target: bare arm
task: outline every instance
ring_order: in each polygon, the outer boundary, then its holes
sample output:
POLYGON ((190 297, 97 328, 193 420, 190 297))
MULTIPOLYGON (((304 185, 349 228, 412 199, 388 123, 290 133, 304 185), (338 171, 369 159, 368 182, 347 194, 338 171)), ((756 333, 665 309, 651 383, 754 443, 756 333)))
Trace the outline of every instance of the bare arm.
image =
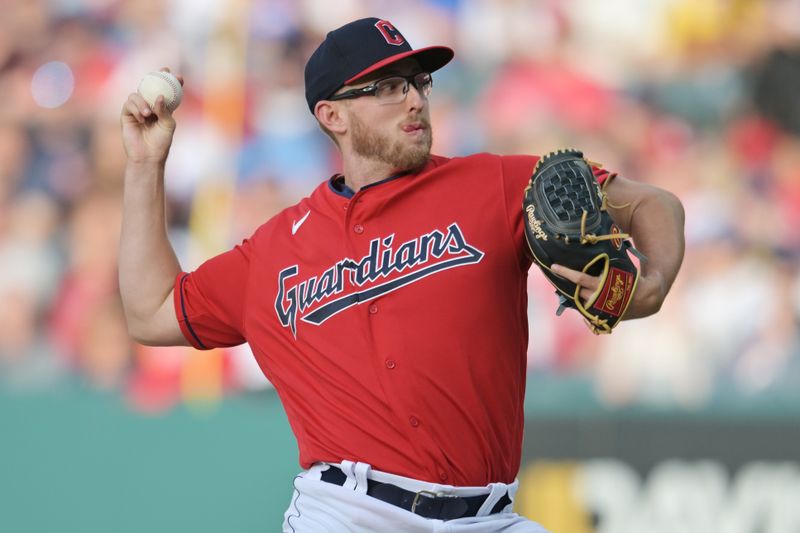
MULTIPOLYGON (((640 277, 634 297, 625 315, 625 319, 645 317, 655 313, 659 310, 680 269, 684 253, 684 210, 678 198, 668 191, 616 176, 606 187, 609 205, 609 213, 613 219, 624 231, 632 236, 636 247, 646 258, 641 265, 640 277)), ((599 286, 599 279, 559 265, 554 271, 582 286, 581 295, 587 300, 599 286)))
POLYGON ((124 182, 123 215, 119 254, 119 284, 129 332, 137 342, 152 345, 189 345, 181 331, 173 309, 172 298, 174 280, 181 268, 167 236, 164 183, 164 169, 176 125, 161 96, 152 110, 141 96, 135 93, 129 96, 122 109, 121 116, 122 135, 127 157, 124 182))

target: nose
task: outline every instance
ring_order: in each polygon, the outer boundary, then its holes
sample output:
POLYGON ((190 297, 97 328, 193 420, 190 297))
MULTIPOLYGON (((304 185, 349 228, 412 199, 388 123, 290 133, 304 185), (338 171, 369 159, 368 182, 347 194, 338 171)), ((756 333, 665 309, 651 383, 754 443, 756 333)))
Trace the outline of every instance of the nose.
POLYGON ((413 83, 409 83, 405 101, 407 106, 409 110, 418 110, 422 109, 425 105, 427 101, 427 97, 422 94, 416 87, 413 83))

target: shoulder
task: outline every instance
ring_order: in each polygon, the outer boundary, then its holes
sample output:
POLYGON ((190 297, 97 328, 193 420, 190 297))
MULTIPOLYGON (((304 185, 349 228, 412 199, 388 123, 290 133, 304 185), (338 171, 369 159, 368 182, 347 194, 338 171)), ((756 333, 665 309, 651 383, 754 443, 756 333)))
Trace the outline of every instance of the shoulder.
POLYGON ((494 167, 501 170, 512 169, 519 167, 524 169, 529 173, 540 157, 536 155, 502 155, 486 152, 482 152, 468 155, 449 158, 435 155, 431 156, 430 163, 426 170, 431 170, 444 167, 461 168, 470 166, 483 168, 490 167, 494 167))
POLYGON ((276 232, 281 233, 290 232, 293 226, 308 216, 310 212, 328 211, 326 195, 330 195, 328 180, 325 180, 308 196, 301 199, 294 204, 285 208, 278 212, 256 229, 251 239, 264 243, 269 241, 276 232))

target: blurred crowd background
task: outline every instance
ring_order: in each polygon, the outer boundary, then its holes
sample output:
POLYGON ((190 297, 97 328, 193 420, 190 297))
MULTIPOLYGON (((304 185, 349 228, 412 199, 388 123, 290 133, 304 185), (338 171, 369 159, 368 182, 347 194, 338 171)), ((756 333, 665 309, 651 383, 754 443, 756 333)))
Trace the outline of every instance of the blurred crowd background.
POLYGON ((246 347, 208 351, 137 346, 127 335, 117 284, 116 264, 125 158, 119 128, 120 108, 145 73, 167 66, 186 79, 184 102, 176 112, 178 127, 166 172, 170 237, 186 271, 241 241, 272 215, 295 202, 339 169, 337 153, 309 113, 303 95, 304 62, 328 31, 358 17, 377 16, 392 20, 414 47, 445 43, 456 50, 456 60, 436 74, 431 99, 435 153, 451 157, 476 152, 541 154, 565 146, 577 147, 610 170, 677 193, 686 208, 687 250, 683 270, 659 315, 622 324, 611 336, 594 337, 574 312, 557 317, 554 291, 535 268, 529 278, 530 337, 525 450, 517 508, 559 533, 796 532, 800 526, 800 464, 797 453, 800 396, 800 0, 2 0, 0 8, 0 482, 4 525, 14 531, 265 530, 277 525, 291 493, 293 441, 274 395, 246 347))
POLYGON ((677 193, 686 207, 687 254, 679 279, 659 316, 623 324, 611 337, 593 337, 574 312, 555 318, 556 298, 538 271, 530 273, 530 375, 587 384, 595 400, 610 408, 640 405, 693 410, 730 396, 773 399, 800 406, 800 261, 800 2, 796 0, 410 0, 405 2, 344 0, 4 0, 0 24, 0 386, 30 394, 70 380, 120 394, 136 412, 160 412, 185 402, 213 403, 224 397, 270 387, 253 363, 247 347, 203 353, 181 348, 159 349, 134 345, 127 334, 117 288, 116 262, 125 158, 118 129, 120 107, 145 73, 165 66, 184 76, 186 95, 176 114, 178 128, 167 169, 170 234, 185 270, 241 241, 270 216, 294 202, 339 169, 335 147, 318 129, 303 100, 304 61, 331 28, 364 15, 390 19, 415 47, 444 43, 456 49, 456 60, 437 74, 431 99, 435 153, 452 156, 481 151, 540 154, 563 146, 581 147, 590 159, 626 176, 677 193))

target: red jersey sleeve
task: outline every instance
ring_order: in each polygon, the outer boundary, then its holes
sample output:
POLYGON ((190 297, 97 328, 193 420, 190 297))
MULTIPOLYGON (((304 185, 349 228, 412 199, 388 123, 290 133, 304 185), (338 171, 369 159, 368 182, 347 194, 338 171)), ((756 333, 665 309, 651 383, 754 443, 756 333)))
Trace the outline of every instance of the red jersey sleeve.
POLYGON ((521 267, 526 270, 530 267, 531 261, 530 256, 525 239, 523 221, 522 202, 524 190, 530 179, 534 167, 539 158, 535 156, 504 156, 501 158, 502 164, 502 181, 506 213, 513 241, 516 247, 521 267))
POLYGON ((601 186, 608 180, 611 175, 611 173, 605 169, 601 167, 595 166, 591 166, 596 179, 601 186))
POLYGON ((189 273, 183 272, 176 277, 173 291, 175 312, 181 329, 186 339, 197 349, 234 346, 245 342, 244 323, 244 310, 252 245, 250 240, 245 240, 242 244, 205 262, 196 271, 189 273))
MULTIPOLYGON (((526 269, 530 267, 531 261, 524 234, 522 203, 523 193, 528 184, 534 168, 540 157, 532 156, 518 155, 514 156, 502 156, 503 183, 507 216, 511 230, 513 240, 516 244, 522 267, 526 269)), ((602 185, 610 175, 608 171, 598 166, 591 166, 597 181, 602 185)))

